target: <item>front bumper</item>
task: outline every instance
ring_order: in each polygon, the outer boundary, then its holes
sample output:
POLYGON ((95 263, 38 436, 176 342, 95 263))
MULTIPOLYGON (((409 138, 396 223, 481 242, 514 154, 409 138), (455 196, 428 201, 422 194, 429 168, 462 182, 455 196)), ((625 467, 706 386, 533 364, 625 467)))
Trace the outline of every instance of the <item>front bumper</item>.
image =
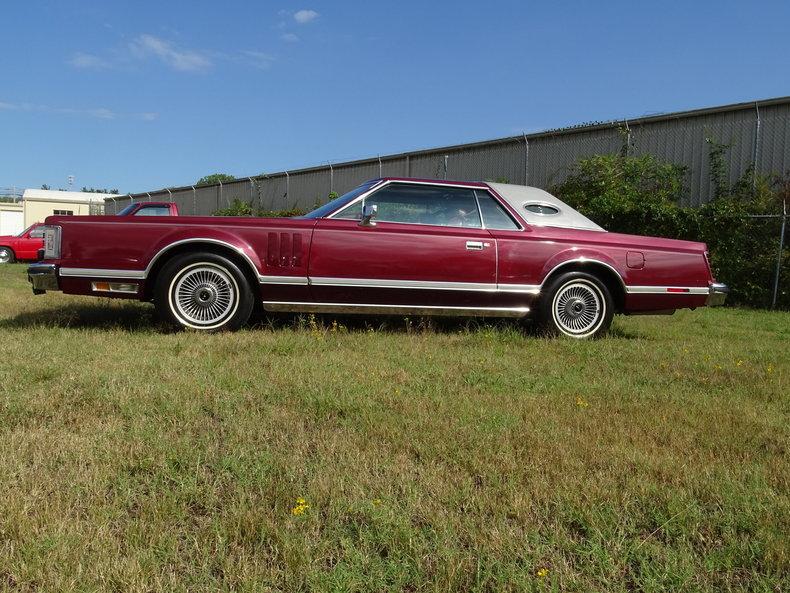
POLYGON ((729 292, 729 288, 725 284, 719 283, 714 283, 710 285, 709 293, 706 300, 706 306, 719 306, 723 305, 729 292))
POLYGON ((27 270, 29 283, 30 281, 32 285, 33 294, 43 294, 48 290, 52 290, 56 291, 60 289, 58 282, 57 267, 53 264, 36 263, 30 265, 27 270))

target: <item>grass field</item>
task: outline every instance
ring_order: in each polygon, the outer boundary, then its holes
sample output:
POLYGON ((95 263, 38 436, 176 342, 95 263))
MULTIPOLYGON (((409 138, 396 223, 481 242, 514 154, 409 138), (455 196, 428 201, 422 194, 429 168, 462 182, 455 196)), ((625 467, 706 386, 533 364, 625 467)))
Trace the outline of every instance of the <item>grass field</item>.
POLYGON ((81 591, 777 591, 790 589, 790 462, 790 314, 740 310, 682 311, 671 317, 617 318, 612 337, 593 342, 538 339, 511 324, 426 323, 416 320, 355 322, 309 318, 262 325, 233 334, 164 333, 154 325, 151 306, 51 294, 32 297, 21 265, 0 267, 0 586, 4 590, 81 591))

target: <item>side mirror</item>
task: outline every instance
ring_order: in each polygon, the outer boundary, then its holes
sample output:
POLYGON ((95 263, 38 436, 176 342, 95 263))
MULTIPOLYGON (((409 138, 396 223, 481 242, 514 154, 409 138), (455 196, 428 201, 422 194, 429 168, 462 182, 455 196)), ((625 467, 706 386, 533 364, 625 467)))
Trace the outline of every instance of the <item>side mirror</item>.
POLYGON ((372 219, 376 216, 377 212, 377 205, 373 204, 364 204, 363 209, 362 218, 359 224, 361 226, 375 226, 376 224, 372 219))

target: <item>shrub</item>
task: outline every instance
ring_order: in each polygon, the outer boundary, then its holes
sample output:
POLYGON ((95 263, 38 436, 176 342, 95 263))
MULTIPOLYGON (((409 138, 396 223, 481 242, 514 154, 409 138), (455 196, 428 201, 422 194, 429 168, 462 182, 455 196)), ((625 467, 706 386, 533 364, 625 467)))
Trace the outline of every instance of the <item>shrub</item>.
MULTIPOLYGON (((700 241, 707 243, 715 276, 732 288, 729 303, 761 307, 771 305, 780 219, 774 218, 752 218, 748 215, 781 214, 781 197, 786 196, 790 182, 785 179, 757 175, 750 167, 732 187, 726 184, 722 144, 710 142, 711 171, 716 197, 700 208, 683 207, 685 168, 661 161, 652 156, 598 155, 580 160, 566 180, 552 188, 553 193, 610 231, 700 241)), ((777 303, 784 308, 790 307, 790 272, 785 264, 777 303)), ((786 248, 782 260, 787 264, 790 254, 786 248)))
POLYGON ((258 217, 284 217, 301 216, 307 213, 304 209, 294 208, 282 210, 254 210, 251 204, 235 198, 228 208, 218 209, 212 215, 219 216, 258 217))

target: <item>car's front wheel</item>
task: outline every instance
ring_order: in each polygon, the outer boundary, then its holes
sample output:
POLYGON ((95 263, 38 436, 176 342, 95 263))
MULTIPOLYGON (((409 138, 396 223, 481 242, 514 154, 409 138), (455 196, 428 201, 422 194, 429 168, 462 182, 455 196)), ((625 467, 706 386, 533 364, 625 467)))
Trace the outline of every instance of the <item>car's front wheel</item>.
POLYGON ((560 334, 579 339, 600 337, 609 329, 614 315, 613 299, 605 284, 593 275, 582 272, 570 272, 561 275, 551 281, 546 288, 539 305, 539 323, 544 332, 554 336, 560 334))
POLYGON ((166 264, 159 274, 155 288, 154 302, 159 316, 166 323, 186 328, 205 331, 236 330, 249 319, 254 303, 252 291, 245 276, 235 263, 224 257, 211 253, 195 253, 178 256, 166 264))
POLYGON ((15 261, 15 257, 14 253, 12 249, 8 247, 0 247, 0 264, 8 263, 12 263, 15 261))

